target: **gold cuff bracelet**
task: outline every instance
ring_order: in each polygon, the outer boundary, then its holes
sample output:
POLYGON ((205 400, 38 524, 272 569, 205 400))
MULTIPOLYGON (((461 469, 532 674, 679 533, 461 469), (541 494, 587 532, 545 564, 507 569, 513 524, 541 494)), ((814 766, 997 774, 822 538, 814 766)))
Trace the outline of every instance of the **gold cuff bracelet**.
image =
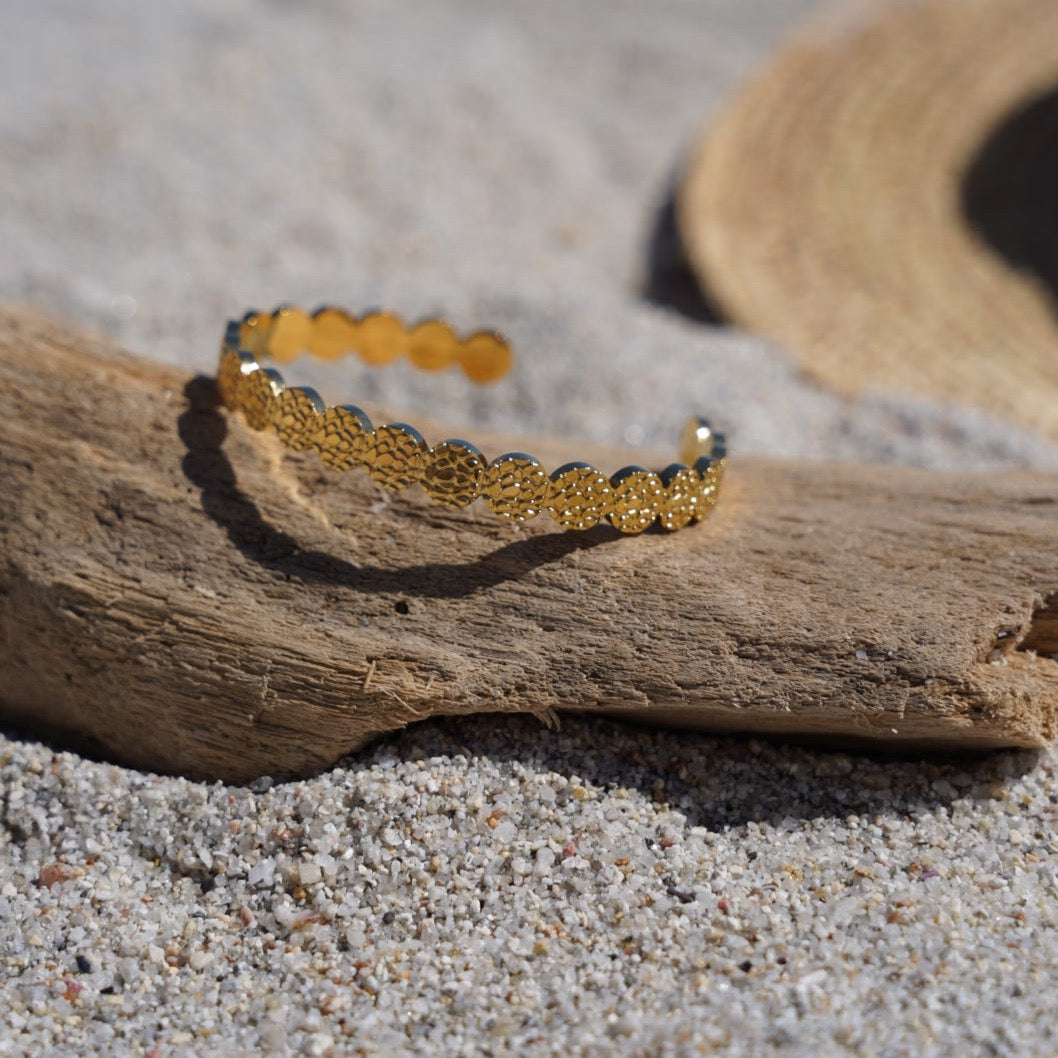
POLYGON ((391 313, 373 312, 357 318, 330 306, 312 313, 286 306, 271 313, 251 312, 226 327, 216 382, 220 398, 230 410, 238 410, 253 429, 274 428, 283 444, 295 450, 315 449, 326 466, 339 471, 360 467, 377 483, 393 492, 417 484, 439 505, 460 509, 481 496, 497 516, 521 522, 546 510, 563 530, 588 530, 605 518, 621 533, 640 533, 656 521, 667 530, 677 530, 704 517, 715 505, 726 462, 725 440, 701 418, 690 419, 682 433, 679 462, 657 472, 630 465, 609 477, 585 462, 569 462, 549 474, 533 456, 508 452, 489 462, 473 444, 452 438, 430 447, 417 430, 403 422, 374 426, 356 405, 326 406, 314 389, 287 386, 278 371, 258 364, 267 358, 286 363, 305 351, 329 360, 354 350, 366 364, 381 366, 405 354, 418 369, 434 371, 458 364, 471 380, 482 385, 499 379, 508 371, 512 357, 508 343, 496 332, 482 331, 460 339, 443 320, 427 320, 408 327, 391 313))

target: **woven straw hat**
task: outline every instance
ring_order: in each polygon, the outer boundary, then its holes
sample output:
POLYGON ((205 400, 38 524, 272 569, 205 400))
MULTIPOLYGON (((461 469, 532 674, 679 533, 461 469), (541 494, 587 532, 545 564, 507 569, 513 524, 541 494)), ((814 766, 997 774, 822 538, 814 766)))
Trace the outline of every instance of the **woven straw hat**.
POLYGON ((735 323, 774 338, 796 355, 810 374, 841 391, 882 390, 974 403, 1058 439, 1058 0, 889 0, 817 25, 784 48, 709 129, 680 187, 679 226, 692 266, 712 302, 735 323))

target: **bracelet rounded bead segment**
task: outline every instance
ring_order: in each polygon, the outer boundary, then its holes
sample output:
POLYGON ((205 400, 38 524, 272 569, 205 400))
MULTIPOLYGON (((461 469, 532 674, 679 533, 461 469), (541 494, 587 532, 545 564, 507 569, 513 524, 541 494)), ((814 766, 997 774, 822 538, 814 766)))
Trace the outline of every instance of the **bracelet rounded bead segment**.
POLYGON ((357 318, 338 308, 324 307, 312 314, 285 305, 270 313, 251 312, 227 325, 216 381, 220 401, 258 431, 273 427, 282 443, 295 451, 315 450, 326 467, 339 472, 363 468, 377 484, 393 492, 418 484, 432 500, 447 508, 463 508, 480 498, 501 518, 521 522, 547 511, 558 526, 570 530, 587 530, 606 520, 620 533, 637 534, 656 524, 668 530, 679 530, 705 517, 715 505, 726 464, 725 442, 703 418, 691 418, 679 440, 681 460, 658 472, 632 465, 608 476, 587 462, 566 463, 550 474, 532 455, 509 452, 489 461, 471 442, 450 438, 430 447, 416 428, 402 422, 374 426, 360 408, 351 404, 328 406, 311 387, 287 386, 277 370, 260 365, 261 360, 291 361, 305 351, 327 361, 354 351, 367 365, 382 366, 404 355, 420 370, 437 371, 458 365, 471 380, 482 385, 506 375, 512 360, 507 342, 496 332, 482 330, 462 339, 444 320, 431 319, 409 326, 391 312, 370 312, 357 318))

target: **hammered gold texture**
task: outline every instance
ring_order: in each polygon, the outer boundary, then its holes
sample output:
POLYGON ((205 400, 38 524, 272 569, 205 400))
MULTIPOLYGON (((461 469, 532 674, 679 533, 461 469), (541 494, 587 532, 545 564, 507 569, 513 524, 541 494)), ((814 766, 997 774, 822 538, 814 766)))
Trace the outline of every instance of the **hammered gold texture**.
POLYGON ((319 417, 313 443, 323 463, 331 469, 337 471, 346 471, 355 466, 366 463, 367 447, 372 436, 372 426, 364 413, 354 406, 331 406, 319 417))
POLYGON ((229 408, 236 408, 239 388, 243 380, 243 362, 246 355, 229 346, 225 346, 222 350, 216 379, 217 393, 222 403, 229 408))
POLYGON ((263 356, 267 354, 269 333, 271 326, 271 316, 267 314, 248 312, 240 322, 239 333, 240 348, 253 354, 263 356))
POLYGON ((272 424, 276 405, 276 398, 282 386, 282 381, 276 372, 270 369, 258 368, 246 375, 238 389, 238 407, 242 410, 245 420, 250 427, 256 430, 264 430, 272 424))
POLYGON ((312 329, 308 341, 308 350, 318 358, 326 360, 338 358, 354 350, 357 342, 358 324, 345 312, 336 308, 323 308, 312 317, 312 329))
POLYGON ((692 466, 702 457, 711 455, 719 439, 706 420, 698 416, 692 416, 685 424, 681 433, 678 446, 679 458, 685 465, 692 466))
POLYGON ((487 384, 503 377, 509 371, 512 360, 512 356, 509 346, 502 336, 494 332, 483 331, 470 336, 462 344, 459 350, 459 357, 465 375, 477 384, 487 384))
POLYGON ((533 457, 518 453, 508 453, 494 460, 485 470, 480 490, 493 512, 501 517, 516 521, 523 521, 537 516, 543 509, 550 495, 551 481, 544 467, 533 457))
POLYGON ((612 496, 612 506, 609 518, 612 525, 620 532, 632 534, 644 531, 654 522, 661 508, 665 492, 661 479, 655 472, 638 467, 631 467, 620 472, 611 480, 612 496))
POLYGON ((307 346, 313 331, 313 322, 304 310, 296 308, 280 308, 274 313, 267 341, 267 351, 272 358, 280 362, 287 362, 297 357, 307 346))
POLYGON ((365 451, 365 460, 368 473, 375 482, 391 491, 398 491, 421 481, 424 472, 427 450, 424 440, 418 432, 406 424, 383 424, 376 428, 368 439, 365 451))
POLYGON ((407 332, 401 320, 391 313, 380 312, 369 314, 361 319, 358 324, 356 349, 363 362, 376 366, 383 366, 398 358, 406 349, 408 340, 407 332))
POLYGON ((707 466, 702 466, 706 461, 700 461, 697 465, 702 481, 699 491, 696 513, 696 520, 705 517, 716 505, 718 501, 719 487, 724 468, 724 462, 709 461, 707 466))
POLYGON ((215 385, 222 404, 241 413, 249 426, 259 431, 274 426, 282 443, 295 450, 315 449, 324 465, 337 472, 362 467, 376 483, 394 492, 419 484, 436 503, 449 508, 465 508, 481 495, 496 516, 520 523, 546 510, 561 529, 588 530, 606 519, 621 534, 641 533, 657 521, 667 530, 677 530, 700 520, 715 507, 726 466, 726 441, 704 419, 694 418, 685 426, 681 447, 688 464, 675 462, 659 474, 639 466, 625 467, 610 478, 586 462, 567 463, 550 474, 530 455, 511 451, 489 462, 472 443, 449 438, 431 449, 416 428, 400 422, 375 427, 356 405, 327 406, 310 387, 287 387, 278 371, 257 363, 268 355, 287 361, 306 351, 327 360, 355 351, 363 361, 378 367, 404 355, 420 370, 436 371, 457 363, 476 384, 494 382, 509 370, 512 354, 504 337, 493 331, 479 331, 462 340, 443 319, 426 320, 409 327, 393 313, 374 311, 358 318, 329 305, 310 314, 294 306, 282 306, 272 313, 250 312, 227 325, 215 385))
POLYGON ((415 326, 409 336, 407 352, 408 359, 417 369, 425 371, 437 371, 446 369, 454 362, 458 349, 458 340, 450 327, 443 320, 428 320, 415 326))
POLYGON ((313 446, 324 404, 313 390, 300 387, 291 387, 283 390, 277 399, 274 417, 274 426, 282 444, 294 450, 306 450, 313 446))
POLYGON ((485 459, 476 447, 466 442, 452 439, 442 442, 433 448, 426 462, 422 485, 429 496, 442 506, 453 508, 461 508, 470 504, 478 495, 479 482, 486 465, 485 459))
POLYGON ((695 468, 677 465, 666 471, 667 482, 659 516, 660 525, 673 532, 688 525, 698 517, 699 502, 702 483, 701 476, 695 468))
POLYGON ((571 463, 557 469, 551 476, 552 486, 548 508, 554 521, 564 528, 580 530, 592 528, 611 512, 613 495, 609 478, 587 463, 571 463))

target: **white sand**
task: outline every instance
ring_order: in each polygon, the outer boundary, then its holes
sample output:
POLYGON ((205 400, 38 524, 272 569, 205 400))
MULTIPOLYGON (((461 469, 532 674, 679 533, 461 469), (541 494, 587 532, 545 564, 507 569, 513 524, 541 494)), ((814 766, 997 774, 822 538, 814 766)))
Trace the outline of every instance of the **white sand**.
MULTIPOLYGON (((1001 754, 973 762, 897 762, 567 719, 557 734, 528 721, 485 719, 421 725, 310 781, 250 790, 145 775, 10 737, 0 742, 3 793, 0 856, 0 1055, 511 1054, 674 1055, 949 1055, 1058 1053, 1054 758, 1001 754)), ((392 306, 412 317, 443 310, 459 327, 500 326, 522 353, 514 384, 472 397, 454 380, 332 373, 328 390, 446 419, 651 444, 666 439, 685 410, 698 406, 727 427, 734 450, 948 465, 1058 465, 1056 449, 983 413, 878 394, 848 402, 813 389, 764 341, 698 324, 641 298, 651 236, 673 175, 702 121, 812 3, 740 4, 725 0, 446 2, 25 0, 7 5, 0 41, 0 292, 114 335, 135 350, 208 371, 226 316, 284 301, 392 306)))

